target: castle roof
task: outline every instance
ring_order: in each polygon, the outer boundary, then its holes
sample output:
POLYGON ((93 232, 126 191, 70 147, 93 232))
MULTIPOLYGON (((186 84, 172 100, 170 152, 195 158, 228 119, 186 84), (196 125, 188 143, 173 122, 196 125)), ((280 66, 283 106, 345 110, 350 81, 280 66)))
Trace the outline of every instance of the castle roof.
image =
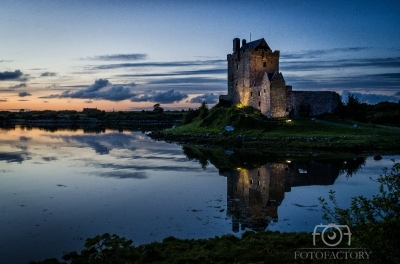
POLYGON ((266 42, 264 38, 263 38, 247 43, 241 47, 241 50, 254 50, 258 49, 271 50, 267 43, 266 42))

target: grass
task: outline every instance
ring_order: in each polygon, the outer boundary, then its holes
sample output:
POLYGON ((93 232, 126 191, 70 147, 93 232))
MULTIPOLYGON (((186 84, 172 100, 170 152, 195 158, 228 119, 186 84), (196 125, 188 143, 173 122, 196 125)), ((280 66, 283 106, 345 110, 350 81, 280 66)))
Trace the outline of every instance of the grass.
POLYGON ((400 129, 396 127, 358 123, 358 128, 354 128, 355 121, 333 119, 332 115, 315 119, 269 119, 253 108, 220 107, 210 109, 206 117, 202 118, 198 117, 188 124, 165 130, 158 134, 157 138, 169 141, 177 141, 182 143, 202 145, 217 145, 227 147, 252 148, 275 149, 283 151, 298 151, 302 150, 370 152, 374 153, 381 152, 395 152, 400 150, 400 129), (230 133, 223 129, 227 126, 232 126, 236 129, 230 133))

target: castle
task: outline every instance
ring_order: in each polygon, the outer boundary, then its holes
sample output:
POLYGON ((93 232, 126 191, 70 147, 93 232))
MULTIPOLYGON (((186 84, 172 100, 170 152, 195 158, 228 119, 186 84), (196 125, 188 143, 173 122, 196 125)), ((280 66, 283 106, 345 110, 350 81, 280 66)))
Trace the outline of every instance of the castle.
POLYGON ((233 53, 227 55, 228 67, 228 94, 219 96, 220 102, 235 105, 240 104, 244 106, 251 106, 259 110, 265 115, 270 118, 275 118, 293 116, 313 116, 325 113, 331 113, 340 104, 340 96, 336 92, 326 91, 292 91, 292 87, 287 85, 282 75, 279 71, 279 60, 280 52, 271 50, 264 38, 247 43, 245 39, 242 40, 242 44, 240 47, 240 39, 236 37, 233 41, 233 53))

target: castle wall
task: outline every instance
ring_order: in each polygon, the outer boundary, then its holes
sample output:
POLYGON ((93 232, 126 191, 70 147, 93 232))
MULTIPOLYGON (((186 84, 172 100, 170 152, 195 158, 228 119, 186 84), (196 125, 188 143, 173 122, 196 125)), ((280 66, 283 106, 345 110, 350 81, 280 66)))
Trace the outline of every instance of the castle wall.
POLYGON ((325 113, 332 113, 337 106, 339 105, 340 101, 340 95, 335 92, 329 91, 292 91, 287 101, 288 106, 293 112, 295 116, 303 115, 304 116, 314 116, 319 115, 325 113))
POLYGON ((286 85, 284 80, 281 74, 278 75, 280 76, 276 75, 271 81, 270 94, 270 109, 271 117, 274 118, 285 117, 288 115, 286 107, 286 85))

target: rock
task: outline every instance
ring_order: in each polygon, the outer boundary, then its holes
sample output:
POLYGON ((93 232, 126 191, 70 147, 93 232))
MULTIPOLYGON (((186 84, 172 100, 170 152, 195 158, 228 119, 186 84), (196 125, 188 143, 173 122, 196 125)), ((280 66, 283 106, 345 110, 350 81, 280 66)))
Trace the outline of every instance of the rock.
POLYGON ((229 132, 234 131, 234 127, 232 126, 226 126, 225 129, 225 131, 229 132))
POLYGON ((382 158, 382 156, 378 155, 376 155, 372 158, 375 160, 381 160, 382 158))
POLYGON ((225 153, 227 155, 233 155, 234 153, 234 151, 230 150, 226 150, 225 153))

